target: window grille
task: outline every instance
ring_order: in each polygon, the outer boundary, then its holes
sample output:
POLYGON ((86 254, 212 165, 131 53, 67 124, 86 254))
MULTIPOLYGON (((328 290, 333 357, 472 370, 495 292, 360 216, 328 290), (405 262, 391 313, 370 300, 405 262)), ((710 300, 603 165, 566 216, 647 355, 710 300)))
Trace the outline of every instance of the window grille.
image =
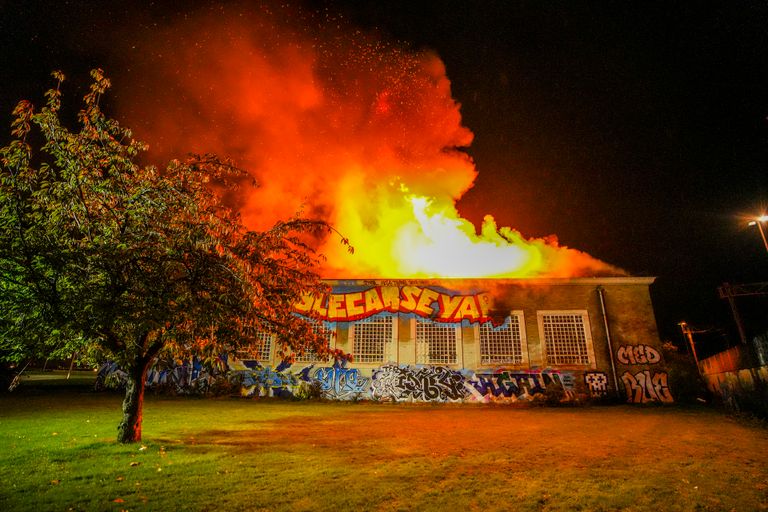
MULTIPOLYGON (((311 320, 307 320, 312 324, 312 329, 314 333, 323 335, 326 340, 328 345, 331 346, 335 335, 334 329, 332 328, 332 324, 324 322, 319 322, 311 320)), ((294 362, 315 362, 322 361, 315 351, 310 349, 306 349, 303 355, 296 354, 294 362)))
POLYGON ((540 313, 540 322, 543 332, 547 363, 551 365, 590 365, 590 358, 591 340, 588 335, 586 313, 540 313))
POLYGON ((258 340, 259 344, 257 350, 256 357, 258 361, 271 361, 271 351, 274 335, 266 332, 260 331, 256 336, 258 340))
POLYGON ((388 316, 374 316, 354 322, 352 326, 353 348, 353 352, 354 362, 365 363, 377 363, 384 362, 387 348, 393 339, 393 323, 394 317, 388 316))
POLYGON ((274 335, 265 331, 258 331, 255 335, 256 340, 254 344, 236 351, 237 357, 244 360, 255 360, 261 362, 266 362, 271 361, 271 351, 273 343, 274 335))
POLYGON ((523 364, 523 338, 521 326, 521 319, 519 315, 513 315, 508 317, 503 325, 496 327, 490 322, 482 323, 479 328, 479 332, 481 359, 481 364, 485 365, 494 364, 523 364))
POLYGON ((457 342, 458 340, 456 327, 437 323, 417 317, 416 322, 416 330, 417 364, 457 364, 457 342))

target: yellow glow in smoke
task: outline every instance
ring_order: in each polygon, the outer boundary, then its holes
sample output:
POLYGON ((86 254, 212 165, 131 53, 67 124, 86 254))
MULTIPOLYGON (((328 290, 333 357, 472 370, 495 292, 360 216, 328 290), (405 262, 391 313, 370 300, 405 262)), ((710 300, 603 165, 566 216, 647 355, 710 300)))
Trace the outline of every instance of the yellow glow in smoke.
POLYGON ((540 275, 544 266, 541 241, 527 241, 517 232, 508 228, 498 229, 492 216, 486 216, 479 234, 473 224, 460 216, 450 197, 443 200, 413 193, 402 182, 376 183, 365 183, 366 175, 362 170, 358 172, 347 172, 339 185, 338 227, 352 242, 355 248, 355 255, 346 254, 343 250, 329 245, 323 249, 332 265, 339 269, 338 275, 344 275, 344 269, 354 268, 362 269, 362 275, 398 278, 419 277, 530 277, 540 275), (363 198, 355 191, 368 190, 363 198))
POLYGON ((408 201, 412 207, 413 221, 399 228, 393 245, 397 260, 401 262, 401 272, 406 275, 421 275, 445 277, 526 277, 537 273, 541 265, 541 256, 534 246, 523 244, 514 244, 502 236, 491 216, 485 218, 480 235, 476 234, 474 225, 461 217, 452 205, 433 206, 433 200, 423 196, 408 196, 408 201))

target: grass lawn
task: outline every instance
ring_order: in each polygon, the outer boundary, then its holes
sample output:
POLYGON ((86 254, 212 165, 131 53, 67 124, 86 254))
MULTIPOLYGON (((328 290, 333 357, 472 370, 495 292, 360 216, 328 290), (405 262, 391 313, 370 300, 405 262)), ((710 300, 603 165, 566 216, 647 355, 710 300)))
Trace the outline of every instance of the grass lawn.
POLYGON ((442 510, 522 511, 531 510, 768 510, 768 431, 705 409, 614 407, 521 409, 501 406, 405 405, 362 403, 319 403, 231 399, 197 399, 146 397, 143 445, 116 445, 121 396, 91 393, 85 388, 22 388, 0 395, 0 511, 93 510, 442 510))

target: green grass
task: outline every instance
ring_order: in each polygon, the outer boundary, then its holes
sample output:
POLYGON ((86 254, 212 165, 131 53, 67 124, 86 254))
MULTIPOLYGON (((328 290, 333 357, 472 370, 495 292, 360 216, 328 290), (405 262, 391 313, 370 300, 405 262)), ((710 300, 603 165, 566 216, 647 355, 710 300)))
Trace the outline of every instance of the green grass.
POLYGON ((768 510, 768 432, 705 409, 611 407, 571 409, 521 409, 498 406, 444 406, 291 402, 235 399, 185 399, 148 396, 145 407, 144 444, 123 446, 115 443, 121 397, 76 389, 20 388, 18 393, 0 395, 0 510, 321 510, 332 509, 355 510, 768 510))

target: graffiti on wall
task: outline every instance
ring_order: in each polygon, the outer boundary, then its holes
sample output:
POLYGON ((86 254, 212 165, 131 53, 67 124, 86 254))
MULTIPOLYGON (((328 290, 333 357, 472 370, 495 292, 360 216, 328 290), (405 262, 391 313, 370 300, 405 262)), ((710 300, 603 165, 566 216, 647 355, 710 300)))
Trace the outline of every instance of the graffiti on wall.
POLYGON ((573 400, 575 396, 573 389, 574 379, 571 373, 554 370, 515 371, 503 370, 498 370, 492 373, 474 374, 467 379, 467 383, 474 398, 479 401, 504 401, 533 400, 539 395, 543 396, 548 388, 550 391, 557 390, 562 391, 564 401, 573 400))
POLYGON ((257 365, 253 368, 237 371, 236 375, 241 381, 241 395, 246 396, 271 396, 288 398, 294 396, 297 388, 301 382, 301 373, 297 374, 288 370, 286 365, 280 365, 274 368, 257 365))
POLYGON ((374 371, 371 384, 371 397, 378 400, 404 401, 408 400, 423 401, 459 401, 467 397, 469 390, 465 387, 464 378, 460 372, 441 366, 420 367, 389 365, 385 365, 374 371))
POLYGON ((624 345, 619 348, 616 355, 618 361, 623 364, 628 365, 642 365, 647 364, 651 365, 659 363, 661 359, 659 352, 652 346, 640 344, 641 345, 624 345))
MULTIPOLYGON (((227 380, 225 373, 223 359, 212 366, 203 364, 199 359, 180 362, 157 361, 147 372, 145 384, 148 389, 182 395, 191 394, 207 394, 218 382, 227 380)), ((119 367, 115 362, 107 361, 98 369, 94 387, 98 389, 124 389, 128 381, 128 374, 119 367)))
MULTIPOLYGON (((649 369, 639 371, 626 371, 621 378, 628 403, 649 403, 653 402, 672 403, 673 399, 668 384, 668 373, 661 371, 653 371, 649 369)), ((619 363, 626 365, 655 365, 661 362, 661 356, 658 350, 650 345, 640 344, 636 345, 621 345, 616 354, 616 358, 619 363)))
MULTIPOLYGON (((562 401, 575 400, 574 379, 572 373, 556 370, 534 370, 526 371, 501 369, 485 373, 455 370, 439 366, 410 366, 386 365, 372 371, 372 377, 365 377, 358 368, 348 368, 341 362, 329 367, 316 367, 312 365, 297 368, 286 362, 275 367, 263 366, 258 361, 243 361, 231 358, 226 362, 230 372, 217 374, 215 378, 239 385, 241 397, 307 398, 310 386, 317 385, 325 398, 337 400, 371 399, 376 400, 458 402, 462 401, 499 402, 531 401, 543 398, 547 390, 561 392, 562 401)), ((147 383, 149 387, 181 394, 204 394, 208 389, 207 385, 212 376, 199 363, 165 368, 153 367, 148 374, 147 383)), ((124 385, 127 375, 114 362, 103 365, 98 382, 112 388, 124 385)))
POLYGON ((633 374, 626 372, 621 377, 627 396, 627 402, 632 403, 648 403, 653 402, 672 403, 673 399, 668 386, 668 376, 666 372, 651 372, 649 369, 633 374))
MULTIPOLYGON (((305 398, 310 396, 310 388, 317 387, 325 398, 337 400, 371 399, 391 401, 484 402, 507 402, 545 400, 571 401, 576 399, 574 374, 558 370, 513 370, 501 369, 485 372, 462 371, 440 366, 385 365, 373 370, 370 377, 364 376, 359 368, 348 368, 343 364, 335 364, 330 367, 296 366, 286 363, 273 367, 265 367, 255 361, 228 360, 229 372, 211 373, 198 363, 193 362, 166 368, 159 366, 153 367, 146 376, 149 388, 180 394, 207 393, 213 382, 226 381, 240 386, 242 396, 293 398, 305 398)), ((644 370, 635 373, 625 372, 621 378, 629 403, 674 402, 669 389, 667 373, 644 370)), ((121 387, 128 376, 113 363, 107 363, 100 370, 97 379, 97 387, 121 387)), ((605 397, 608 389, 608 377, 598 370, 584 373, 584 382, 591 398, 605 397)))
POLYGON ((96 390, 107 389, 124 389, 128 379, 128 374, 120 368, 116 362, 108 361, 101 365, 97 372, 97 374, 94 386, 96 390))
POLYGON ((346 368, 343 364, 337 363, 332 367, 317 368, 311 378, 320 383, 322 391, 327 398, 341 400, 357 399, 362 398, 368 391, 369 387, 367 378, 362 377, 359 370, 346 368))
POLYGON ((365 290, 342 293, 333 293, 321 295, 305 294, 295 306, 296 312, 303 314, 312 313, 315 318, 335 322, 339 321, 344 322, 365 318, 382 312, 399 313, 411 313, 440 322, 456 323, 465 320, 476 322, 487 321, 490 304, 490 295, 486 293, 469 294, 465 295, 444 293, 430 288, 417 286, 376 286, 365 290))
POLYGON ((584 380, 591 397, 594 398, 603 398, 607 396, 608 392, 608 379, 606 374, 602 372, 588 372, 584 374, 584 380))
POLYGON ((246 396, 269 396, 288 397, 295 396, 302 386, 315 382, 319 384, 325 398, 343 400, 369 399, 389 401, 430 401, 447 402, 470 401, 530 401, 543 397, 547 389, 562 391, 563 401, 575 400, 574 379, 572 373, 553 370, 515 371, 503 370, 487 373, 463 372, 439 366, 410 366, 386 365, 374 370, 371 378, 364 377, 358 369, 348 368, 336 363, 333 367, 305 367, 293 373, 289 368, 274 369, 258 367, 250 371, 243 380, 246 396))

